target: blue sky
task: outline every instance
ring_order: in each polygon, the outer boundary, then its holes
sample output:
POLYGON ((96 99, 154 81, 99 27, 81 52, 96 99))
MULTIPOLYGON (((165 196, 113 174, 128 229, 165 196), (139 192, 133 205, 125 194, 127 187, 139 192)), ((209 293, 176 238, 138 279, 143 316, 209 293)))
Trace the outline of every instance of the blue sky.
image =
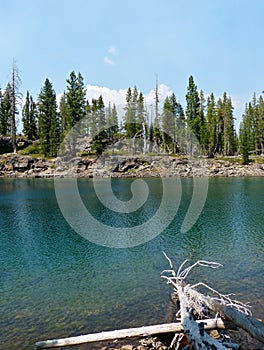
POLYGON ((95 92, 105 87, 110 95, 112 90, 123 91, 135 85, 147 95, 155 85, 156 72, 165 91, 173 91, 184 106, 188 77, 192 74, 199 89, 203 89, 205 94, 213 93, 218 97, 225 91, 232 97, 235 107, 235 115, 239 118, 245 103, 250 100, 254 91, 259 95, 264 88, 264 1, 260 0, 192 0, 133 0, 99 0, 95 1, 85 0, 11 0, 1 0, 0 15, 1 30, 0 43, 1 50, 0 59, 0 86, 4 88, 9 78, 14 57, 19 68, 22 81, 21 91, 25 96, 27 89, 36 99, 45 78, 49 78, 58 94, 66 89, 66 80, 72 70, 81 72, 85 80, 95 92))

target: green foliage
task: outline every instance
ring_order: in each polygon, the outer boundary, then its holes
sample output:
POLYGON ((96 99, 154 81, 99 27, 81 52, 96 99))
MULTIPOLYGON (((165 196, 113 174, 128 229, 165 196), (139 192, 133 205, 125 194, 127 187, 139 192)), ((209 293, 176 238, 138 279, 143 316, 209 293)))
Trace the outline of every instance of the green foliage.
POLYGON ((9 82, 4 92, 1 93, 0 108, 0 135, 5 136, 11 132, 11 128, 10 119, 11 115, 12 99, 12 90, 11 85, 9 82))
POLYGON ((85 92, 83 78, 81 73, 76 74, 73 70, 70 74, 70 78, 66 80, 68 85, 67 86, 67 90, 63 98, 61 105, 61 110, 63 125, 63 130, 68 130, 70 129, 85 116, 86 110, 85 92))
POLYGON ((136 85, 133 89, 129 88, 126 95, 126 101, 125 114, 123 118, 124 120, 124 128, 126 137, 130 139, 130 146, 133 150, 134 154, 136 151, 136 138, 137 140, 137 147, 145 152, 146 140, 150 135, 147 135, 147 130, 148 128, 146 120, 146 113, 144 105, 144 97, 142 92, 138 92, 136 85))
POLYGON ((32 96, 30 96, 28 91, 27 90, 26 100, 22 110, 23 134, 30 140, 34 140, 38 137, 37 128, 37 123, 36 121, 37 117, 37 108, 35 103, 33 100, 32 96))
POLYGON ((67 131, 67 103, 66 96, 65 92, 64 92, 61 98, 59 108, 61 128, 62 135, 63 134, 67 131))
POLYGON ((126 132, 126 136, 129 138, 131 138, 135 135, 136 131, 136 129, 135 125, 136 121, 135 110, 133 110, 132 99, 132 92, 131 88, 128 88, 126 96, 126 103, 124 121, 124 128, 126 132))
MULTIPOLYGON (((193 76, 189 77, 186 96, 186 109, 184 110, 173 94, 165 98, 162 111, 159 111, 159 96, 157 82, 152 112, 146 113, 143 93, 139 91, 136 86, 127 89, 125 111, 123 119, 123 127, 119 124, 116 106, 111 104, 105 107, 102 96, 89 102, 85 97, 86 94, 82 74, 72 71, 67 81, 67 87, 61 98, 58 113, 56 102, 56 94, 48 78, 39 94, 37 105, 28 91, 22 111, 23 132, 26 137, 33 140, 39 138, 39 144, 35 144, 20 152, 24 154, 42 154, 46 157, 56 156, 61 138, 71 130, 73 140, 70 151, 75 154, 75 142, 80 135, 92 136, 92 150, 89 155, 100 155, 106 148, 110 144, 121 138, 126 137, 130 139, 130 144, 134 152, 136 147, 145 153, 163 151, 172 154, 179 154, 182 150, 180 146, 183 140, 188 140, 190 147, 193 141, 187 131, 186 124, 196 137, 202 147, 203 152, 209 156, 217 156, 232 157, 241 152, 243 164, 249 163, 249 155, 258 157, 264 154, 264 100, 262 96, 258 97, 254 94, 251 101, 246 104, 240 127, 239 138, 236 133, 234 125, 234 114, 232 101, 226 92, 216 101, 213 93, 205 100, 203 91, 198 92, 193 76), (79 128, 73 128, 78 122, 79 128)), ((18 87, 19 79, 14 65, 13 65, 11 81, 2 92, 0 89, 0 136, 11 135, 14 151, 16 147, 15 137, 16 127, 17 104, 19 97, 18 87)), ((110 152, 115 152, 111 148, 110 152)))
POLYGON ((142 131, 143 125, 144 122, 145 124, 145 117, 144 98, 143 94, 138 92, 136 85, 133 89, 129 88, 128 88, 126 96, 126 103, 124 119, 124 127, 126 134, 127 137, 131 139, 138 133, 142 131))
POLYGON ((211 157, 215 155, 217 144, 217 129, 218 131, 217 124, 217 112, 215 100, 214 95, 215 94, 211 93, 207 100, 207 104, 206 111, 207 109, 206 118, 206 130, 204 136, 205 134, 205 143, 207 146, 206 148, 209 156, 211 157))
POLYGON ((40 92, 38 99, 38 130, 41 147, 43 153, 45 157, 51 157, 56 156, 60 141, 59 119, 58 118, 56 99, 56 94, 49 80, 46 79, 43 87, 40 92))
POLYGON ((237 148, 236 139, 236 135, 234 125, 233 108, 231 98, 227 96, 226 92, 224 92, 222 100, 220 97, 217 103, 217 125, 218 123, 217 132, 217 152, 226 156, 229 156, 234 154, 237 148))
POLYGON ((91 134, 93 138, 93 143, 92 148, 96 153, 98 157, 102 154, 107 142, 106 120, 105 112, 105 108, 102 96, 99 96, 98 100, 93 99, 92 101, 91 114, 91 134))
POLYGON ((171 94, 173 95, 166 97, 163 107, 162 120, 162 135, 163 141, 162 145, 165 152, 169 150, 172 152, 177 153, 180 151, 179 146, 179 140, 181 139, 183 130, 184 120, 184 112, 181 104, 177 102, 175 94, 171 94))
MULTIPOLYGON (((86 94, 84 86, 83 78, 80 72, 76 75, 76 74, 73 70, 67 80, 67 89, 64 93, 61 99, 60 104, 60 110, 59 114, 60 118, 60 124, 62 136, 65 136, 68 132, 72 140, 69 144, 70 149, 68 151, 71 153, 72 157, 76 156, 76 146, 77 138, 83 133, 82 126, 82 120, 86 114, 86 105, 85 94, 86 94)), ((51 129, 56 130, 56 126, 57 125, 53 124, 51 129)))
POLYGON ((110 101, 109 104, 107 108, 106 109, 106 125, 107 135, 108 139, 112 141, 115 135, 117 135, 119 129, 118 122, 118 117, 116 108, 115 103, 112 108, 110 101))
POLYGON ((187 122, 191 130, 200 142, 201 136, 201 129, 202 125, 201 116, 200 110, 201 110, 199 94, 197 88, 197 87, 194 82, 193 76, 189 76, 189 82, 187 90, 186 99, 186 114, 187 122))
POLYGON ((244 165, 249 163, 249 158, 248 143, 247 136, 245 132, 242 136, 241 134, 241 146, 242 160, 242 164, 244 164, 244 165))
POLYGON ((30 145, 22 150, 21 149, 18 153, 21 155, 39 156, 43 156, 41 145, 39 141, 35 141, 32 145, 30 145))
POLYGON ((242 117, 242 121, 240 125, 240 134, 239 136, 240 148, 244 161, 248 163, 247 154, 251 153, 252 154, 259 155, 264 154, 264 101, 261 95, 257 101, 255 93, 254 94, 252 100, 246 104, 244 113, 242 117))

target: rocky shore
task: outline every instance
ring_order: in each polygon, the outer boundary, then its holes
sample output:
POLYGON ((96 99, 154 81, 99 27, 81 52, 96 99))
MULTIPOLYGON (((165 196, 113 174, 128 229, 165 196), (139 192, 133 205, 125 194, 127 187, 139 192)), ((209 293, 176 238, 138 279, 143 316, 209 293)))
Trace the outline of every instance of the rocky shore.
POLYGON ((238 162, 228 160, 200 158, 192 159, 182 156, 178 157, 164 156, 102 156, 98 159, 94 158, 88 158, 76 157, 64 162, 61 158, 53 159, 35 158, 28 156, 23 156, 16 154, 8 153, 0 156, 0 177, 9 178, 51 178, 58 177, 62 178, 67 177, 90 178, 97 176, 104 177, 136 177, 140 178, 147 177, 190 177, 194 176, 231 177, 258 176, 264 176, 264 164, 252 162, 247 165, 242 165, 238 162))

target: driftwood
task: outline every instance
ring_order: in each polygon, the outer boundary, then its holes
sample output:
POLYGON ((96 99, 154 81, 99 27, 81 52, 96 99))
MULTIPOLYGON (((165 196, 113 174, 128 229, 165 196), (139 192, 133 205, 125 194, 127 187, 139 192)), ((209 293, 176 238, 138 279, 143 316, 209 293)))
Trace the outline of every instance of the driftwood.
POLYGON ((195 291, 190 293, 193 294, 193 297, 199 298, 201 302, 213 311, 220 314, 223 318, 231 321, 238 327, 244 330, 250 334, 254 338, 258 340, 264 344, 264 324, 263 322, 248 314, 243 313, 234 308, 230 306, 221 304, 221 303, 214 300, 209 297, 204 296, 200 293, 196 293, 195 291))
MULTIPOLYGON (((35 349, 46 349, 88 343, 108 341, 113 340, 120 339, 154 335, 166 333, 179 333, 183 332, 183 325, 179 322, 175 322, 177 323, 172 323, 155 325, 133 328, 102 332, 98 333, 77 336, 73 337, 49 340, 44 341, 40 341, 35 344, 35 349)), ((233 326, 228 322, 224 321, 220 318, 215 318, 213 319, 209 319, 198 321, 198 324, 203 323, 204 329, 208 330, 219 329, 227 329, 233 326)))
POLYGON ((247 305, 231 298, 232 294, 224 295, 205 284, 201 282, 194 285, 187 284, 186 278, 191 270, 197 266, 204 266, 212 268, 217 268, 223 265, 217 263, 200 260, 194 264, 184 268, 187 261, 184 261, 176 272, 170 259, 164 254, 170 265, 170 269, 163 271, 161 277, 167 280, 167 283, 173 286, 174 294, 180 302, 180 322, 162 324, 110 331, 77 336, 73 337, 41 341, 35 343, 35 349, 46 349, 97 342, 109 341, 119 339, 156 335, 166 333, 175 333, 172 343, 170 348, 180 349, 182 336, 185 334, 191 349, 203 350, 212 349, 217 350, 238 349, 240 345, 232 343, 224 337, 219 341, 210 337, 206 330, 221 329, 234 329, 234 325, 247 331, 253 337, 264 343, 264 324, 253 317, 247 305), (204 295, 198 291, 199 287, 207 288, 211 295, 204 295), (207 318, 210 313, 212 317, 212 311, 215 318, 207 318), (194 315, 200 317, 200 321, 195 319, 194 315))
POLYGON ((184 332, 189 342, 193 349, 213 349, 211 348, 222 350, 226 350, 226 348, 217 341, 212 338, 205 332, 203 323, 198 324, 194 319, 191 309, 189 305, 188 298, 184 290, 184 287, 178 287, 177 291, 179 298, 180 304, 181 320, 184 330, 184 332))
POLYGON ((187 261, 182 264, 176 273, 172 263, 165 253, 164 254, 169 262, 171 269, 163 271, 162 276, 167 282, 173 286, 174 292, 180 303, 181 322, 184 328, 184 332, 193 349, 217 349, 221 350, 232 347, 228 344, 214 340, 204 331, 203 327, 194 320, 193 315, 193 310, 200 316, 205 316, 205 309, 212 311, 231 321, 240 328, 244 329, 252 336, 262 342, 264 342, 264 324, 252 316, 248 306, 236 300, 231 299, 231 294, 225 296, 212 288, 201 282, 194 285, 187 284, 185 279, 191 270, 197 266, 206 266, 212 268, 217 268, 223 265, 214 262, 210 262, 201 260, 190 266, 184 269, 183 268, 187 261), (205 296, 196 289, 201 286, 207 288, 214 296, 205 296))

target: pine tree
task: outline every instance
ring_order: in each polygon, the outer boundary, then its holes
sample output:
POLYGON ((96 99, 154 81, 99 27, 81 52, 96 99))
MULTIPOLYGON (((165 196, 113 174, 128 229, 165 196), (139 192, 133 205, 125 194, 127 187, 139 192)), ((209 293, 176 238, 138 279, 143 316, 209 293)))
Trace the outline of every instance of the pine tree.
POLYGON ((208 155, 209 157, 213 157, 216 151, 217 145, 217 112, 216 107, 215 98, 213 93, 211 93, 207 100, 206 113, 206 130, 205 141, 207 145, 208 155))
POLYGON ((204 151, 206 150, 207 144, 206 136, 207 134, 205 119, 205 100, 203 91, 201 89, 199 96, 200 103, 199 106, 199 119, 200 127, 199 125, 200 131, 200 143, 202 146, 204 151))
POLYGON ((144 105, 144 97, 142 92, 140 92, 138 96, 138 98, 136 102, 137 103, 136 108, 136 117, 137 131, 142 130, 142 127, 143 123, 146 123, 146 113, 144 105))
POLYGON ((227 105, 225 119, 226 136, 225 139, 225 155, 230 156, 234 155, 237 151, 237 136, 234 124, 235 119, 233 114, 233 110, 234 110, 231 98, 230 96, 227 100, 227 105))
POLYGON ((219 153, 220 153, 226 156, 229 156, 234 154, 236 150, 236 135, 234 125, 233 108, 231 98, 227 96, 226 92, 223 93, 223 99, 219 99, 218 104, 218 117, 219 129, 218 138, 219 142, 218 145, 219 149, 219 153))
POLYGON ((175 133, 176 127, 176 122, 175 117, 173 111, 173 107, 171 103, 170 97, 166 97, 164 101, 163 107, 162 120, 162 137, 163 141, 162 142, 162 147, 164 151, 167 151, 172 149, 174 141, 176 137, 176 134, 173 140, 172 135, 172 133, 175 133))
MULTIPOLYGON (((263 154, 264 150, 264 101, 261 95, 257 101, 255 92, 251 101, 245 105, 245 111, 243 115, 243 124, 242 122, 243 130, 246 129, 247 140, 248 148, 249 152, 256 154, 263 154)), ((240 143, 241 145, 241 138, 240 143)))
POLYGON ((97 102, 97 111, 98 109, 97 116, 98 120, 97 125, 98 123, 98 129, 99 133, 103 133, 105 134, 106 125, 105 108, 104 102, 102 96, 103 95, 100 95, 97 102))
POLYGON ((118 125, 118 116, 115 104, 114 104, 112 108, 110 101, 109 104, 107 108, 106 109, 106 122, 107 136, 110 141, 113 141, 113 138, 115 134, 117 134, 119 128, 118 125))
POLYGON ((136 132, 136 111, 135 102, 134 100, 137 95, 137 89, 135 92, 135 87, 133 92, 131 88, 128 88, 126 96, 126 103, 124 121, 124 128, 126 132, 126 136, 131 139, 132 138, 133 138, 136 132))
POLYGON ((61 118, 61 125, 63 132, 63 134, 68 133, 68 137, 70 137, 71 141, 69 144, 69 151, 72 157, 76 157, 76 150, 77 138, 81 136, 87 127, 83 119, 86 114, 86 101, 85 96, 86 94, 84 86, 83 78, 81 73, 76 74, 73 70, 70 74, 69 79, 66 80, 67 84, 67 89, 63 98, 61 102, 60 108, 61 118))
POLYGON ((192 131, 199 141, 201 140, 201 116, 200 111, 201 111, 199 94, 197 88, 197 87, 194 82, 193 76, 189 76, 189 82, 187 90, 186 99, 186 116, 188 125, 192 131))
POLYGON ((217 102, 217 121, 216 140, 217 138, 216 145, 216 151, 217 153, 222 155, 223 154, 224 142, 224 119, 223 106, 223 102, 221 98, 219 98, 217 102))
POLYGON ((233 155, 237 149, 236 134, 234 126, 233 108, 231 98, 227 96, 226 92, 224 92, 222 100, 220 97, 217 103, 217 149, 218 153, 227 156, 233 155))
POLYGON ((90 133, 93 139, 99 132, 98 125, 98 119, 97 115, 98 107, 97 105, 98 103, 97 99, 92 99, 92 103, 90 109, 90 133))
POLYGON ((64 92, 60 100, 59 109, 60 119, 61 129, 61 133, 64 134, 66 133, 67 129, 67 100, 65 92, 64 92))
MULTIPOLYGON (((244 164, 244 165, 249 163, 249 130, 250 126, 249 125, 249 121, 250 121, 247 115, 248 114, 246 113, 243 115, 243 119, 240 125, 239 140, 240 138, 240 148, 242 155, 242 164, 244 164)), ((247 104, 246 106, 246 112, 247 112, 247 104)))
POLYGON ((11 114, 12 94, 12 90, 11 85, 9 82, 4 92, 2 94, 0 105, 0 135, 5 136, 11 132, 10 122, 11 114))
POLYGON ((101 155, 107 143, 107 136, 106 123, 105 108, 102 96, 100 95, 98 99, 98 100, 93 99, 92 101, 91 114, 91 134, 93 138, 93 144, 92 149, 96 151, 97 156, 101 155))
POLYGON ((84 134, 89 135, 91 134, 90 130, 91 116, 91 107, 88 99, 87 98, 85 105, 85 111, 84 126, 83 124, 84 128, 84 134))
POLYGON ((33 140, 37 138, 37 125, 36 121, 37 117, 37 110, 35 102, 33 100, 32 96, 30 96, 28 91, 27 90, 26 100, 22 110, 23 134, 30 140, 33 140))
POLYGON ((162 121, 163 141, 163 149, 166 150, 170 149, 175 153, 179 152, 179 144, 185 130, 184 125, 184 111, 180 103, 177 101, 174 93, 170 96, 166 97, 163 107, 162 121))
POLYGON ((70 76, 67 80, 67 90, 65 95, 66 99, 66 122, 63 123, 68 131, 85 116, 86 110, 86 103, 85 96, 86 94, 82 75, 79 72, 77 76, 73 70, 70 74, 70 76))
POLYGON ((258 101, 257 110, 257 133, 258 143, 259 153, 263 155, 264 153, 264 100, 262 96, 260 96, 258 101))
POLYGON ((46 79, 38 97, 38 130, 41 148, 45 157, 49 156, 56 156, 59 145, 60 138, 59 131, 59 122, 57 110, 56 98, 56 94, 50 81, 46 79))
POLYGON ((242 117, 242 124, 240 130, 240 145, 243 143, 241 142, 246 139, 247 143, 248 152, 256 153, 256 148, 255 150, 256 142, 256 135, 257 137, 256 128, 256 111, 251 100, 251 102, 247 103, 246 102, 245 111, 242 117), (242 141, 241 136, 243 139, 242 141))
POLYGON ((254 138, 254 148, 255 154, 258 154, 259 150, 259 145, 258 128, 258 120, 257 103, 256 94, 254 91, 251 104, 253 112, 253 120, 254 138))
POLYGON ((171 106, 171 110, 174 116, 175 121, 173 127, 173 152, 176 153, 180 151, 180 144, 182 144, 182 138, 185 138, 185 131, 186 133, 185 126, 185 117, 183 108, 179 102, 177 102, 175 94, 173 93, 169 98, 171 106))

